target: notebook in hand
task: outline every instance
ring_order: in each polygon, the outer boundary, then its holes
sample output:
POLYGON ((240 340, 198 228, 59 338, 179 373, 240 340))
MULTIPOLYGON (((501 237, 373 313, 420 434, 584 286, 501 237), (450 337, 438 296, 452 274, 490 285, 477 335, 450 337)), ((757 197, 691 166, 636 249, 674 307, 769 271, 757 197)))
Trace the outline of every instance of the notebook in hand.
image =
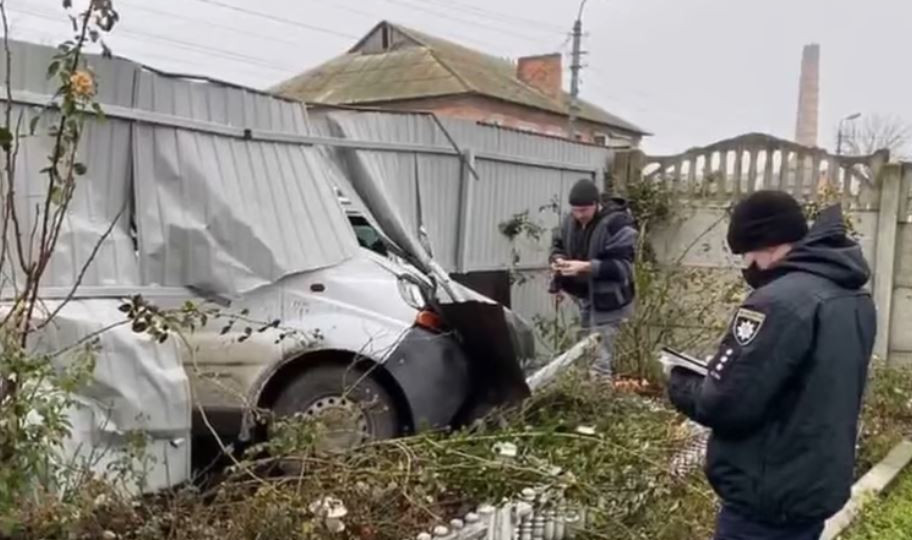
POLYGON ((660 358, 660 362, 664 365, 669 365, 683 368, 703 376, 706 376, 708 372, 708 367, 706 363, 686 354, 667 347, 662 347, 660 358))

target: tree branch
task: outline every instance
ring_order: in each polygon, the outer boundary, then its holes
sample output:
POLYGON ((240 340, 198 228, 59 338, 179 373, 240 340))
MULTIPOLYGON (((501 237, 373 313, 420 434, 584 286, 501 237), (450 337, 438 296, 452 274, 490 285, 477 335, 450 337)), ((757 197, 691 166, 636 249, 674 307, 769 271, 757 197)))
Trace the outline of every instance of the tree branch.
MULTIPOLYGON (((41 277, 46 268, 56 242, 56 237, 49 239, 48 235, 55 233, 49 229, 51 217, 50 208, 53 202, 53 193, 56 177, 59 173, 58 168, 62 155, 63 140, 66 123, 69 118, 64 107, 61 113, 61 117, 55 139, 55 145, 48 173, 47 193, 45 197, 42 228, 39 249, 39 259, 36 266, 27 278, 26 287, 29 296, 26 306, 27 313, 21 322, 21 343, 24 348, 29 332, 28 328, 37 298, 41 277)), ((81 59, 82 48, 85 43, 94 2, 90 2, 84 13, 79 35, 74 46, 75 52, 71 61, 69 71, 75 73, 81 59)), ((64 84, 65 95, 64 100, 71 99, 72 81, 67 79, 64 84)), ((78 148, 79 139, 78 132, 71 142, 74 156, 78 148)), ((64 213, 68 207, 69 199, 65 198, 60 205, 64 213)), ((55 232, 59 233, 59 226, 55 232)))

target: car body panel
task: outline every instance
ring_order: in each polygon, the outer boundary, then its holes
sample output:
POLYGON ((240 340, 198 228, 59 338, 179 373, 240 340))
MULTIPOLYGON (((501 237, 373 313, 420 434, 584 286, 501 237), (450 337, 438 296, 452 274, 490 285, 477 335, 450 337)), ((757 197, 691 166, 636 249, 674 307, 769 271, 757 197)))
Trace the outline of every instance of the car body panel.
MULTIPOLYGON (((228 332, 224 331, 230 319, 215 319, 187 339, 191 345, 184 360, 194 388, 194 401, 222 417, 240 415, 240 435, 246 439, 253 422, 247 413, 261 405, 264 388, 291 362, 306 362, 326 351, 340 352, 381 365, 396 384, 395 392, 403 397, 404 412, 410 426, 443 427, 452 419, 467 397, 466 360, 464 353, 452 336, 432 334, 414 327, 417 310, 403 299, 396 272, 408 271, 367 250, 362 250, 361 256, 329 269, 294 276, 252 292, 233 302, 226 313, 245 312, 244 321, 235 321, 228 332), (267 328, 260 332, 258 326, 279 319, 278 328, 267 328), (254 330, 247 338, 245 328, 249 325, 254 330)), ((231 421, 221 420, 222 425, 234 425, 231 421)))

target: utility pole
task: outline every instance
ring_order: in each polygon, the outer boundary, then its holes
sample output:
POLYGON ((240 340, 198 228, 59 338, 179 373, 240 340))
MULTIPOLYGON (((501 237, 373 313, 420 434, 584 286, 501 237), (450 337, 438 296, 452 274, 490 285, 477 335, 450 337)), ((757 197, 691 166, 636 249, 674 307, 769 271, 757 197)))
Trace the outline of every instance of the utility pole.
POLYGON ((582 67, 581 58, 584 53, 581 49, 582 31, 582 14, 587 0, 582 0, 579 9, 578 16, 574 24, 572 38, 571 85, 569 111, 569 138, 575 141, 575 125, 579 109, 578 99, 579 93, 579 73, 582 67))

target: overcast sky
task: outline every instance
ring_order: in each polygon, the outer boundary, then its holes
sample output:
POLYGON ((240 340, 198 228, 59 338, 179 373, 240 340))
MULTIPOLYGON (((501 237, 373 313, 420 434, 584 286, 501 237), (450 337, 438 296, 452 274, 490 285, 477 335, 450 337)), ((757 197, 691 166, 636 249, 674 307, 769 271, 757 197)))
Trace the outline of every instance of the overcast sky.
MULTIPOLYGON (((854 112, 893 114, 912 122, 912 69, 906 57, 912 48, 912 0, 588 0, 584 14, 586 66, 582 73, 582 96, 656 134, 644 144, 651 153, 672 153, 754 130, 793 139, 802 45, 811 42, 821 43, 821 145, 833 147, 838 119, 854 112)), ((202 74, 263 89, 345 51, 382 18, 505 57, 571 50, 568 37, 579 4, 574 0, 113 0, 123 19, 109 40, 115 53, 165 70, 202 74)), ((60 0, 8 0, 13 37, 51 44, 66 36, 69 25, 62 12, 60 0)))

